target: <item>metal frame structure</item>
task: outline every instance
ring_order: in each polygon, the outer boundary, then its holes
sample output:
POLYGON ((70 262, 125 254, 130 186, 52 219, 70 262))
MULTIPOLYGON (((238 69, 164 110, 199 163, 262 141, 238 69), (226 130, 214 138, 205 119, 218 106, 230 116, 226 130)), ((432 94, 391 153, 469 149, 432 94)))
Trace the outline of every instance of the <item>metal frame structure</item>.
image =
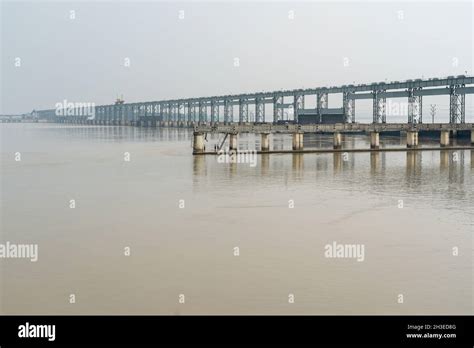
MULTIPOLYGON (((345 122, 355 122, 355 103, 357 99, 373 99, 373 123, 386 123, 386 99, 391 98, 408 98, 409 112, 408 123, 422 122, 422 96, 445 95, 450 95, 450 123, 465 123, 465 94, 474 94, 474 77, 461 75, 456 77, 408 80, 401 82, 381 82, 377 83, 291 90, 193 98, 189 98, 136 103, 105 105, 95 106, 95 121, 101 124, 125 120, 129 122, 136 122, 141 119, 153 119, 163 121, 177 121, 181 119, 181 104, 188 122, 196 122, 198 117, 199 122, 220 122, 219 114, 222 106, 224 123, 233 123, 233 107, 238 106, 239 122, 249 122, 249 105, 255 105, 255 122, 266 122, 265 115, 265 107, 267 103, 273 105, 273 122, 277 123, 282 120, 286 109, 293 107, 297 122, 298 110, 303 109, 305 96, 316 96, 316 108, 320 116, 322 110, 329 107, 328 100, 329 94, 342 93, 345 122), (285 97, 293 97, 292 103, 285 103, 285 97), (210 107, 210 121, 206 108, 210 107)), ((58 116, 55 109, 35 111, 39 118, 62 122, 65 117, 58 116)), ((74 110, 80 118, 81 112, 79 108, 74 110)))
POLYGON ((465 86, 461 86, 457 85, 450 88, 450 123, 465 123, 465 95, 462 90, 465 86), (461 90, 461 94, 459 91, 461 90))

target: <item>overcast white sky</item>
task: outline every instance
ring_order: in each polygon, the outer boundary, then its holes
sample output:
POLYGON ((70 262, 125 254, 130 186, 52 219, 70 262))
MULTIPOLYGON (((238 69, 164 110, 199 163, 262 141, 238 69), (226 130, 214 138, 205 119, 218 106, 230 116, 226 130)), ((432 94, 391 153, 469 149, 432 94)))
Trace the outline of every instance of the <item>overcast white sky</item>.
MULTIPOLYGON (((464 74, 473 74, 473 3, 446 1, 414 3, 404 2, 377 3, 364 1, 341 2, 143 2, 17 2, 2 2, 1 70, 2 106, 0 113, 18 113, 50 108, 63 99, 104 104, 112 103, 119 94, 128 102, 217 95, 267 90, 274 90, 390 80, 398 80, 464 74), (240 67, 234 67, 234 58, 239 58, 240 67), (130 58, 130 67, 123 66, 126 58, 130 58), (16 58, 21 58, 21 66, 15 66, 16 58), (71 10, 75 11, 75 19, 70 18, 71 10), (180 10, 184 10, 184 18, 180 19, 180 10), (289 11, 295 11, 293 20, 289 11), (350 64, 344 67, 344 58, 350 64)), ((449 103, 446 96, 441 103, 449 103)))

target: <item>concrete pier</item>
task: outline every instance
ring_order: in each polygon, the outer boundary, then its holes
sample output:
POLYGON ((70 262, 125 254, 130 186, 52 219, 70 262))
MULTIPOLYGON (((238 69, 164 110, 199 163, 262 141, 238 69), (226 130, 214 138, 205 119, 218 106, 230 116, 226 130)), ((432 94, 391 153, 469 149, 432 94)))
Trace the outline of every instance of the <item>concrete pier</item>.
POLYGON ((238 148, 237 138, 237 134, 229 134, 229 150, 237 150, 238 148))
POLYGON ((268 151, 270 150, 269 133, 262 133, 261 136, 261 150, 264 151, 268 151))
POLYGON ((412 147, 417 147, 418 145, 418 132, 416 131, 407 131, 407 147, 411 148, 412 147))
POLYGON ((440 145, 443 147, 445 147, 450 145, 450 131, 448 130, 442 130, 440 134, 440 145))
POLYGON ((471 131, 471 144, 473 144, 474 146, 474 129, 472 130, 471 131))
POLYGON ((297 133, 293 133, 293 135, 292 146, 293 150, 302 150, 304 146, 303 145, 303 133, 299 132, 295 132, 297 133))
POLYGON ((342 136, 340 132, 335 132, 333 135, 333 148, 336 149, 341 149, 342 147, 342 136))
POLYGON ((379 149, 379 132, 371 132, 370 135, 370 145, 371 149, 379 149))
POLYGON ((199 132, 194 132, 193 137, 194 135, 193 144, 193 152, 195 153, 204 152, 205 148, 204 141, 204 134, 199 132))

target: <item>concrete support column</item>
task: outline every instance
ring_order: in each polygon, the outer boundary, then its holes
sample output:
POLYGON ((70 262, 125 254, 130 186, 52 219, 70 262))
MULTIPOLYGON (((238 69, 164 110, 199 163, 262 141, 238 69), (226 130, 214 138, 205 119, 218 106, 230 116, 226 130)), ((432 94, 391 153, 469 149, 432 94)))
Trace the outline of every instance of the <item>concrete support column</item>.
POLYGON ((448 130, 442 130, 440 136, 440 144, 442 147, 449 146, 450 144, 450 131, 448 130))
POLYGON ((229 150, 237 150, 238 148, 237 138, 237 134, 229 134, 229 150))
POLYGON ((193 142, 193 152, 196 153, 204 152, 205 148, 204 141, 204 135, 203 133, 195 132, 193 134, 194 137, 193 142))
POLYGON ((370 145, 371 149, 379 149, 379 132, 371 132, 370 135, 370 145))
POLYGON ((262 133, 261 136, 261 150, 264 151, 269 151, 270 149, 269 137, 269 133, 262 133))
POLYGON ((407 131, 407 147, 417 147, 418 145, 418 132, 416 131, 407 131))
POLYGON ((471 131, 471 144, 474 145, 474 129, 472 130, 471 131))
POLYGON ((333 135, 333 148, 336 149, 341 149, 342 147, 342 136, 340 132, 335 132, 333 135))

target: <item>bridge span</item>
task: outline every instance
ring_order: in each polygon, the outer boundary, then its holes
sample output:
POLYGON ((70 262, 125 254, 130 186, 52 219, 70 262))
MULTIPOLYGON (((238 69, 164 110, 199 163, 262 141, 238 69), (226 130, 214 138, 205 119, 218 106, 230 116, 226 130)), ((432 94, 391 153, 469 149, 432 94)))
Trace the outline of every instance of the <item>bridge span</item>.
POLYGON ((98 105, 87 103, 60 103, 56 109, 33 111, 35 118, 54 122, 78 124, 147 126, 152 127, 194 127, 193 154, 204 153, 206 133, 223 133, 229 140, 229 148, 237 150, 237 134, 242 133, 255 133, 261 135, 261 151, 270 151, 269 133, 291 133, 293 137, 293 150, 300 152, 303 148, 303 138, 305 133, 332 133, 334 137, 334 149, 340 149, 342 145, 342 133, 363 132, 370 135, 372 149, 379 149, 379 133, 390 132, 406 132, 408 148, 418 147, 418 132, 439 132, 441 147, 450 146, 450 139, 459 132, 470 133, 471 143, 474 143, 473 123, 466 123, 466 95, 474 93, 474 77, 461 75, 442 78, 433 78, 363 84, 251 93, 133 103, 122 102, 110 105, 98 105), (425 123, 423 119, 423 96, 449 96, 449 123, 425 123), (405 98, 408 105, 406 123, 387 123, 387 98, 405 98), (356 100, 371 99, 373 119, 371 124, 361 124, 356 121, 356 100), (340 114, 340 122, 324 123, 322 114, 331 114, 329 107, 329 94, 342 94, 342 108, 338 109, 340 114), (317 122, 299 122, 299 117, 304 118, 307 114, 314 115, 317 122), (306 98, 315 98, 315 108, 309 109, 305 108, 306 98), (250 120, 248 111, 254 109, 255 120, 250 120), (267 107, 273 111, 271 119, 266 115, 267 107), (285 120, 284 115, 292 115, 285 120))
POLYGON ((373 123, 387 123, 387 99, 396 98, 405 98, 408 103, 408 112, 407 123, 423 123, 422 105, 424 96, 446 95, 449 99, 449 124, 465 123, 465 95, 474 93, 474 77, 461 75, 455 77, 421 79, 364 84, 275 91, 192 98, 175 99, 133 103, 120 103, 108 105, 97 105, 89 103, 73 103, 52 109, 33 111, 38 118, 54 122, 82 124, 152 126, 193 127, 197 124, 234 123, 246 123, 252 121, 259 123, 271 122, 276 123, 283 121, 286 114, 294 122, 298 122, 298 115, 305 110, 305 99, 314 98, 316 107, 312 110, 320 114, 329 108, 329 94, 342 94, 343 123, 356 123, 356 101, 363 99, 372 100, 373 123), (255 116, 255 120, 250 120, 251 113, 255 116), (271 115, 267 114, 271 109, 271 115))
POLYGON ((276 133, 291 134, 293 138, 292 145, 293 151, 303 151, 303 144, 304 134, 333 133, 333 146, 334 150, 338 150, 342 149, 342 134, 347 133, 367 133, 370 137, 370 148, 377 151, 380 147, 380 133, 402 132, 406 132, 406 140, 407 148, 417 148, 419 144, 418 136, 419 132, 434 133, 439 133, 441 147, 446 148, 451 145, 451 139, 459 132, 463 132, 470 133, 470 138, 471 146, 465 149, 474 149, 474 124, 470 123, 455 123, 451 124, 447 123, 416 124, 404 123, 373 123, 369 124, 351 123, 340 123, 336 124, 288 124, 284 125, 274 124, 236 124, 224 125, 220 124, 210 125, 199 125, 194 128, 193 145, 193 154, 205 153, 205 144, 206 134, 211 133, 220 133, 225 134, 223 141, 215 151, 220 150, 228 137, 229 150, 238 150, 238 134, 243 133, 252 133, 261 135, 261 152, 270 152, 270 147, 269 134, 276 133))

